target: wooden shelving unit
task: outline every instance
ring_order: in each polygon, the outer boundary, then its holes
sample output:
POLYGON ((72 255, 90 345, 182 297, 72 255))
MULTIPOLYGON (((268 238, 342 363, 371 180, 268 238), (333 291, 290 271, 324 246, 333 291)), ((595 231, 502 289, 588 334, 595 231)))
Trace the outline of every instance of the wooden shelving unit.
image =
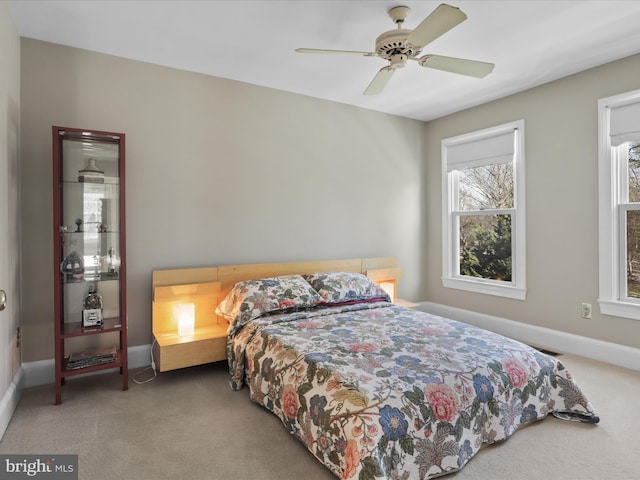
POLYGON ((110 369, 118 369, 122 377, 122 390, 128 390, 126 281, 125 186, 125 134, 54 126, 52 130, 53 175, 54 283, 55 392, 55 404, 62 403, 62 387, 68 377, 110 369), (68 340, 106 334, 117 337, 115 361, 74 369, 67 369, 69 354, 66 344, 68 340), (91 287, 96 289, 102 300, 102 326, 83 326, 83 303, 91 287), (88 166, 95 167, 88 175, 88 166))

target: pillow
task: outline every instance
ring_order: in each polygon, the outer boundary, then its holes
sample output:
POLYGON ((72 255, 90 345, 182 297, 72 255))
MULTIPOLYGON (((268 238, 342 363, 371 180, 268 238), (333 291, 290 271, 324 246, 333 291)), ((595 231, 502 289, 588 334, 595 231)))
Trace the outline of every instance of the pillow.
POLYGON ((390 297, 384 290, 363 274, 352 272, 330 272, 326 273, 316 273, 303 275, 303 278, 309 282, 323 300, 325 304, 331 304, 361 301, 391 301, 390 297))
POLYGON ((248 322, 265 314, 281 310, 312 307, 323 302, 321 298, 311 286, 299 275, 290 275, 277 277, 249 280, 236 283, 232 289, 216 309, 216 314, 225 317, 232 324, 242 317, 244 322, 248 322))

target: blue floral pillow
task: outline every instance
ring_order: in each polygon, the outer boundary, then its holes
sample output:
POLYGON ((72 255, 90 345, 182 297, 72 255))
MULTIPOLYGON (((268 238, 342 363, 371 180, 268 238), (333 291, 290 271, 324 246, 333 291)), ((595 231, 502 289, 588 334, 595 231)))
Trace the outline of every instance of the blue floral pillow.
POLYGON ((389 296, 384 290, 363 274, 352 272, 326 272, 302 275, 304 279, 309 282, 314 289, 320 296, 325 304, 331 304, 351 302, 370 301, 391 301, 389 296))
POLYGON ((215 314, 225 317, 231 325, 242 319, 242 324, 268 313, 288 309, 313 307, 322 303, 322 299, 312 287, 299 275, 284 276, 251 280, 236 283, 230 292, 218 306, 215 314))

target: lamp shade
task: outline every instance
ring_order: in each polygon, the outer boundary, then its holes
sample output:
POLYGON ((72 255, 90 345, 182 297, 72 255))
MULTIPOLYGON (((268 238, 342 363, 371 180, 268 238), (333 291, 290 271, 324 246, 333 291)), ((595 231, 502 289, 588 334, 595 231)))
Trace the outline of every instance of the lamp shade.
POLYGON ((176 313, 178 321, 178 336, 188 336, 194 334, 195 324, 195 304, 191 303, 185 303, 179 304, 176 308, 176 313))

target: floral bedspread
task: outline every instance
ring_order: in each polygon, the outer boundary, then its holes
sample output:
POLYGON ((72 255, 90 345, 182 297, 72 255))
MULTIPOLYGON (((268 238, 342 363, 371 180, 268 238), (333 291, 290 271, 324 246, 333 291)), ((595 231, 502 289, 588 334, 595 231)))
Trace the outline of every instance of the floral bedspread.
POLYGON ((508 439, 520 425, 539 420, 551 412, 559 417, 593 423, 599 420, 593 408, 561 362, 526 345, 466 324, 385 303, 374 303, 268 316, 256 319, 232 333, 229 342, 229 357, 232 389, 240 389, 244 383, 249 384, 251 399, 276 414, 288 430, 339 478, 427 479, 459 470, 477 453, 482 445, 508 439))

